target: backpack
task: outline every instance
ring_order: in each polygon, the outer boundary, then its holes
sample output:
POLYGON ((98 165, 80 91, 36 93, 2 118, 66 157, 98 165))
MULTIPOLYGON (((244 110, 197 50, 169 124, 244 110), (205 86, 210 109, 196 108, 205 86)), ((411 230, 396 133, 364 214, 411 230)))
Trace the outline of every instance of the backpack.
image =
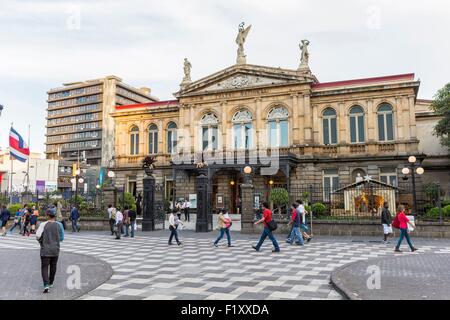
POLYGON ((396 229, 400 229, 400 221, 398 217, 398 215, 397 215, 394 220, 392 224, 392 226, 396 229))
POLYGON ((227 229, 231 227, 232 226, 232 222, 231 219, 225 219, 226 223, 225 221, 225 226, 227 229))

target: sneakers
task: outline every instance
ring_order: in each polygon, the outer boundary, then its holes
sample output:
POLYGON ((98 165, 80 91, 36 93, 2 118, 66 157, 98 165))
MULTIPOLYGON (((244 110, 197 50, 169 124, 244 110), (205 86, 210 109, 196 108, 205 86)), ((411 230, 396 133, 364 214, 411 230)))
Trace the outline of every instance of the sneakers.
POLYGON ((412 247, 411 252, 415 252, 419 250, 420 249, 414 248, 413 249, 412 247))
POLYGON ((218 248, 219 247, 217 243, 214 243, 214 247, 218 248))
POLYGON ((236 246, 233 245, 228 245, 228 248, 232 248, 236 246))
POLYGON ((252 246, 252 248, 258 252, 260 251, 256 246, 252 246))
POLYGON ((309 237, 307 240, 307 243, 311 242, 312 238, 313 237, 309 237))
POLYGON ((178 246, 182 246, 182 242, 178 242, 178 246))
POLYGON ((44 294, 48 294, 50 290, 50 288, 47 284, 45 287, 44 285, 44 291, 43 292, 44 294))
POLYGON ((272 253, 279 253, 282 251, 278 249, 279 250, 274 249, 273 251, 272 249, 272 253))
POLYGON ((396 248, 395 251, 395 253, 402 253, 402 251, 398 248, 396 248))

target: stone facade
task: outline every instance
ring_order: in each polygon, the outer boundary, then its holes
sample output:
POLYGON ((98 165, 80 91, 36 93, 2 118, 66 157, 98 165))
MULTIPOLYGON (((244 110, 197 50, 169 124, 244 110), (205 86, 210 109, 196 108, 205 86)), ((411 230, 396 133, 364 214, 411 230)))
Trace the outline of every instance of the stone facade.
MULTIPOLYGON (((149 128, 152 123, 158 127, 157 180, 163 187, 165 196, 173 200, 173 188, 177 189, 175 198, 184 198, 195 193, 196 161, 193 156, 203 153, 209 163, 210 191, 214 208, 225 206, 233 213, 238 212, 239 200, 249 195, 242 192, 243 168, 248 165, 253 166, 253 193, 264 200, 273 186, 281 186, 289 188, 294 199, 309 187, 322 188, 328 183, 333 189, 354 183, 357 173, 408 188, 411 181, 404 181, 401 171, 408 162, 408 157, 414 155, 424 164, 426 175, 417 178, 418 191, 423 181, 438 179, 448 194, 450 165, 448 153, 439 148, 438 138, 423 134, 422 129, 432 127, 437 120, 429 110, 430 103, 416 98, 421 83, 411 74, 327 83, 320 83, 314 75, 293 70, 243 64, 233 66, 202 79, 186 84, 175 95, 177 100, 171 101, 117 107, 113 115, 116 129, 115 142, 117 183, 126 185, 131 192, 129 178, 135 179, 138 192, 142 189, 142 171, 139 163, 149 152, 149 128), (278 154, 279 169, 267 175, 262 172, 265 167, 260 157, 253 163, 248 156, 253 151, 278 154), (170 153, 169 124, 177 124, 177 157, 170 153), (137 126, 139 134, 139 154, 130 154, 131 130, 137 126), (236 121, 241 110, 251 117, 247 123, 236 121), (210 158, 221 153, 227 155, 227 161, 214 162, 210 158), (248 149, 240 156, 237 152, 240 142, 248 149), (188 161, 179 161, 179 154, 192 156, 188 161), (217 203, 218 197, 222 197, 223 205, 217 203)), ((324 201, 318 197, 314 201, 324 201)))

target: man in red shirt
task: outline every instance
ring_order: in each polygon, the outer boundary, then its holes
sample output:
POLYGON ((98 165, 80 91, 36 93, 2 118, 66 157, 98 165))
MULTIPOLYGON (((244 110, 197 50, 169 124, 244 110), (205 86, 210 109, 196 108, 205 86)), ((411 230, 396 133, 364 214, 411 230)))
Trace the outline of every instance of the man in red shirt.
POLYGON ((262 233, 261 237, 257 246, 252 246, 255 250, 259 252, 262 245, 268 236, 272 242, 275 248, 272 252, 276 253, 280 252, 280 248, 272 232, 269 228, 268 223, 273 220, 272 219, 272 213, 268 208, 269 206, 267 202, 263 202, 262 204, 263 214, 263 218, 255 223, 255 225, 257 225, 261 223, 264 223, 264 229, 262 233))

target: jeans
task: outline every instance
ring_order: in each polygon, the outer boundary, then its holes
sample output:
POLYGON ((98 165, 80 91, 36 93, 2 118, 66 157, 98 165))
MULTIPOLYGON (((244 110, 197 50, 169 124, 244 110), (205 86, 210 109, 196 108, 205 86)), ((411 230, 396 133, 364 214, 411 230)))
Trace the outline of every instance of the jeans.
POLYGON ((267 227, 265 227, 262 233, 261 237, 257 246, 256 247, 257 250, 259 251, 262 245, 268 236, 272 242, 274 246, 276 251, 280 251, 279 245, 278 245, 277 241, 273 235, 272 231, 267 227))
POLYGON ((129 237, 130 236, 130 232, 129 230, 131 226, 131 237, 134 238, 135 234, 135 227, 136 221, 131 221, 130 224, 126 224, 125 227, 125 237, 129 237))
POLYGON ((118 222, 120 223, 116 224, 115 229, 116 227, 115 231, 116 239, 121 239, 121 236, 122 232, 121 232, 123 227, 123 223, 122 222, 118 222))
POLYGON ((58 256, 54 257, 41 257, 41 272, 44 285, 45 286, 52 285, 54 282, 57 269, 58 256))
POLYGON ((77 220, 72 220, 72 232, 79 232, 80 230, 80 228, 77 224, 77 220))
POLYGON ((414 247, 411 241, 408 231, 408 229, 401 229, 401 233, 399 241, 396 248, 399 249, 400 249, 402 243, 405 238, 406 238, 407 242, 411 249, 411 250, 415 248, 414 247))
POLYGON ((16 222, 18 223, 14 223, 14 224, 9 230, 9 231, 11 234, 18 225, 19 227, 19 231, 21 230, 22 226, 21 222, 16 222))
POLYGON ((169 239, 169 244, 172 244, 173 237, 175 237, 175 239, 178 245, 180 242, 178 237, 178 233, 176 228, 174 228, 171 232, 169 239))
POLYGON ((115 219, 110 219, 109 221, 111 233, 111 235, 114 235, 115 219))
POLYGON ((297 240, 297 244, 301 245, 305 245, 304 244, 302 233, 300 229, 300 227, 294 227, 292 230, 290 235, 288 241, 292 245, 296 237, 297 240))
POLYGON ((228 246, 231 246, 231 239, 230 232, 229 228, 221 228, 219 237, 216 240, 214 244, 216 245, 218 244, 220 240, 222 240, 225 234, 226 234, 228 243, 228 246))

